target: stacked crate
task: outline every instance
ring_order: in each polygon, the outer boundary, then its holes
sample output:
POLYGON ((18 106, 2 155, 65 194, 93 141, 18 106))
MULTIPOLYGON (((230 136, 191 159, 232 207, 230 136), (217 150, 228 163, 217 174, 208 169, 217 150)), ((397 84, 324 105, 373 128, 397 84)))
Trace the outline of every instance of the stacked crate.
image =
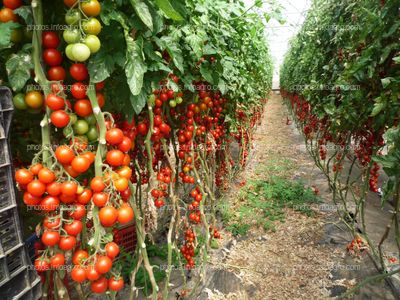
POLYGON ((24 299, 35 300, 40 298, 41 294, 41 290, 40 279, 33 267, 22 239, 22 232, 19 219, 17 207, 13 169, 8 138, 13 113, 12 94, 8 88, 4 87, 0 87, 0 299, 24 299))

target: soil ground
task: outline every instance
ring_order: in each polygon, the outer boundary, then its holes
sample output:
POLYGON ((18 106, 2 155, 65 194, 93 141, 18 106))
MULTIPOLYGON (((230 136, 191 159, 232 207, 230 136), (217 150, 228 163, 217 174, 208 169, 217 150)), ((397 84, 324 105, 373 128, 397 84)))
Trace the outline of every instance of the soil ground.
MULTIPOLYGON (((265 111, 262 122, 255 133, 253 153, 249 164, 236 181, 226 199, 231 206, 238 205, 238 195, 244 182, 253 179, 267 179, 273 176, 280 176, 293 180, 302 180, 306 185, 318 187, 322 203, 314 207, 315 215, 310 217, 290 209, 285 209, 285 222, 277 222, 275 231, 266 231, 254 225, 244 237, 234 238, 229 232, 223 231, 219 249, 212 254, 209 279, 195 298, 200 299, 325 299, 337 296, 353 287, 368 275, 375 274, 375 270, 367 257, 354 258, 345 250, 352 237, 335 222, 336 208, 332 205, 330 192, 324 175, 316 168, 312 159, 307 153, 302 139, 294 126, 287 126, 287 112, 280 95, 272 94, 265 111)), ((394 299, 389 288, 384 282, 367 285, 349 299, 394 299)))

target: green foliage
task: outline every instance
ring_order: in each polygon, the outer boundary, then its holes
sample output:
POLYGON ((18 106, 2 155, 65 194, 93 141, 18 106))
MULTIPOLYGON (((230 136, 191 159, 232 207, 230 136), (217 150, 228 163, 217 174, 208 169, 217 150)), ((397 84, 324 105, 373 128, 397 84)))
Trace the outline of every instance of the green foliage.
POLYGON ((241 191, 239 195, 239 199, 242 204, 236 210, 237 216, 232 212, 226 212, 223 216, 224 223, 228 221, 227 230, 231 231, 233 235, 245 235, 253 224, 261 227, 266 231, 270 230, 275 231, 274 223, 277 221, 284 222, 285 219, 284 208, 290 208, 310 216, 314 214, 309 205, 320 201, 310 188, 305 189, 303 183, 298 181, 292 181, 279 177, 272 177, 269 181, 257 180, 250 181, 241 191))

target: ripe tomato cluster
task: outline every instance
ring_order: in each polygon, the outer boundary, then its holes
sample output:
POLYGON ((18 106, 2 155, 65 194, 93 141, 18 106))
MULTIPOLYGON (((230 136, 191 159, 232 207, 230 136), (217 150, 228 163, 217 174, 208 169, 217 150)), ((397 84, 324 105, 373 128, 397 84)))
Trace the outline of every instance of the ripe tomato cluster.
POLYGON ((187 262, 186 267, 186 269, 193 269, 195 265, 195 262, 193 258, 195 255, 195 249, 194 244, 196 237, 194 231, 190 228, 188 228, 185 232, 185 240, 184 245, 180 248, 181 253, 184 257, 187 262))
POLYGON ((370 177, 369 182, 370 190, 373 192, 377 193, 378 191, 378 187, 379 169, 380 169, 379 165, 375 162, 374 161, 373 166, 370 171, 370 177))

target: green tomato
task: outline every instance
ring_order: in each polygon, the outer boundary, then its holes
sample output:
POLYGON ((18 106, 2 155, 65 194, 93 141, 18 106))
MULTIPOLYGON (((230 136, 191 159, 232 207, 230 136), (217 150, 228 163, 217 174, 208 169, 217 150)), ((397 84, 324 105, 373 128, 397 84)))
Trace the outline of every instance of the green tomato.
POLYGON ((73 132, 73 130, 71 126, 68 126, 64 127, 63 131, 63 135, 67 138, 70 138, 72 136, 73 132))
POLYGON ((76 43, 80 41, 80 33, 78 30, 79 29, 68 29, 63 31, 63 37, 66 43, 68 44, 72 44, 76 43))
POLYGON ((175 100, 170 100, 169 103, 170 107, 174 107, 172 108, 176 107, 177 103, 175 100))
POLYGON ((23 110, 27 109, 28 107, 25 101, 25 95, 22 93, 17 93, 13 98, 13 103, 16 109, 23 110))
POLYGON ((18 43, 22 41, 23 37, 23 30, 19 28, 12 30, 11 34, 10 39, 13 43, 18 43))
POLYGON ((76 60, 74 56, 72 51, 73 47, 74 44, 69 44, 71 45, 67 45, 65 49, 65 51, 67 58, 73 61, 75 61, 76 60))
POLYGON ((181 104, 183 101, 184 100, 180 97, 177 97, 175 100, 177 104, 181 104))
POLYGON ((84 62, 89 58, 91 53, 89 47, 82 43, 77 43, 73 45, 72 50, 72 54, 76 61, 80 62, 84 62))
POLYGON ((89 129, 89 127, 88 123, 84 120, 78 120, 73 126, 74 132, 79 135, 83 135, 87 133, 89 129))
POLYGON ((98 35, 101 31, 101 25, 99 21, 95 18, 90 18, 90 19, 83 22, 83 26, 82 27, 85 33, 89 34, 98 35))
POLYGON ((70 124, 72 124, 72 125, 76 123, 78 119, 78 118, 76 114, 71 114, 69 115, 70 117, 70 124))
POLYGON ((33 30, 28 30, 27 27, 24 27, 23 30, 24 40, 28 42, 30 41, 31 43, 33 35, 33 30))
POLYGON ((85 118, 85 119, 88 123, 90 125, 95 125, 96 123, 96 119, 94 115, 95 114, 92 114, 85 118))
POLYGON ((73 9, 68 12, 67 13, 65 17, 65 22, 69 25, 73 25, 78 23, 81 18, 80 13, 78 9, 73 9))
POLYGON ((86 134, 87 137, 90 142, 97 140, 99 135, 98 134, 97 128, 95 126, 91 126, 86 134))
POLYGON ((89 47, 91 53, 97 53, 101 46, 101 43, 99 39, 96 35, 87 35, 85 39, 84 40, 84 44, 89 47))

